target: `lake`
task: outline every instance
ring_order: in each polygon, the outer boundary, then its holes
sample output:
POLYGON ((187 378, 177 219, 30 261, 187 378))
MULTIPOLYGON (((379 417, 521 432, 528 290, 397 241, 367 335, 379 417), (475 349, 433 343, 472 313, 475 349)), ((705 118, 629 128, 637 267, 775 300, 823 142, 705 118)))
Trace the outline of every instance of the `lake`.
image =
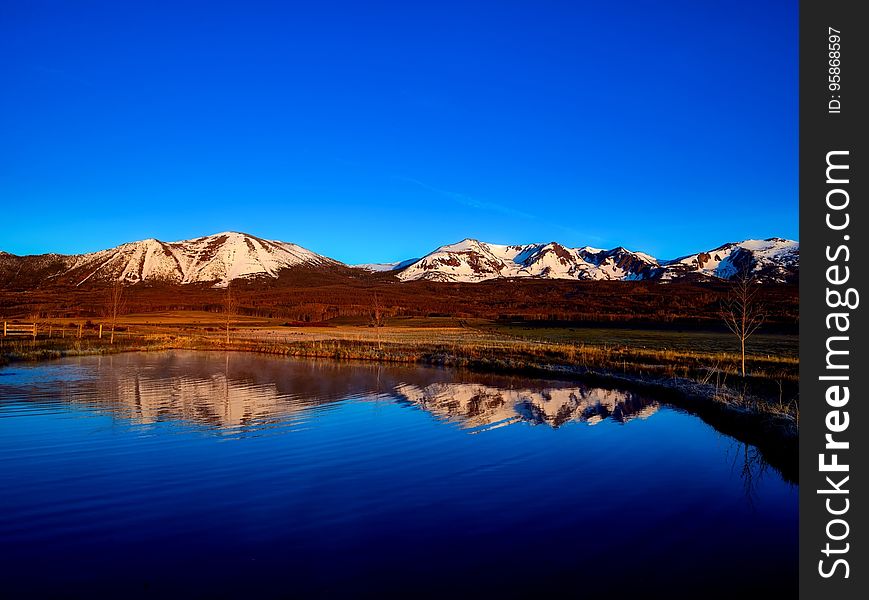
POLYGON ((727 597, 768 592, 780 598, 797 593, 798 488, 765 462, 757 449, 720 433, 699 418, 636 392, 563 382, 446 370, 432 367, 293 360, 252 354, 175 351, 75 358, 0 368, 0 595, 4 597, 341 597, 539 598, 544 597, 727 597))

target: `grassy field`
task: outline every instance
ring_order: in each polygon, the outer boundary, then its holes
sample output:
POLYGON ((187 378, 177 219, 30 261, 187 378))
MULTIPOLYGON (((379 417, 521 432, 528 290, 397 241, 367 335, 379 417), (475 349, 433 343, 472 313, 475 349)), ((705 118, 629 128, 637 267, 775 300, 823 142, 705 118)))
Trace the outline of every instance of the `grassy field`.
MULTIPOLYGON (((524 340, 565 343, 581 343, 598 346, 626 346, 641 348, 708 353, 733 353, 738 351, 738 344, 733 335, 728 332, 714 331, 668 330, 590 327, 542 327, 519 324, 480 324, 480 330, 524 340)), ((749 342, 751 355, 796 358, 798 354, 798 336, 790 334, 768 334, 758 333, 751 337, 749 342)))
MULTIPOLYGON (((230 322, 230 345, 244 349, 304 356, 437 362, 486 362, 496 369, 499 361, 509 362, 512 369, 517 365, 558 365, 644 376, 682 378, 725 386, 737 384, 762 397, 774 397, 781 402, 795 400, 798 371, 797 336, 785 334, 756 334, 748 344, 748 378, 739 378, 736 340, 729 334, 717 332, 590 327, 544 327, 522 324, 506 324, 491 320, 442 317, 403 317, 387 319, 383 327, 370 327, 364 319, 343 318, 316 324, 300 324, 259 317, 233 316, 230 322)), ((0 360, 27 360, 68 353, 107 352, 140 348, 182 346, 187 347, 226 348, 226 319, 218 313, 190 311, 125 315, 117 327, 114 343, 109 343, 109 325, 103 322, 103 338, 98 338, 98 322, 84 324, 66 318, 40 323, 38 339, 10 338, 0 339, 0 360), (82 338, 78 337, 78 327, 82 325, 82 338)))

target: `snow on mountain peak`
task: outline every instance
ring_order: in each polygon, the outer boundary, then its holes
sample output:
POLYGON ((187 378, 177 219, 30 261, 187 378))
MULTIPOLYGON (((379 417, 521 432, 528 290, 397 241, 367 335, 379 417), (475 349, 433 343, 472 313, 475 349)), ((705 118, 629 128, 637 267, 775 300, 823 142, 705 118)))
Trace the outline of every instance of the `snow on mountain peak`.
MULTIPOLYGON (((724 244, 716 248, 670 260, 659 260, 648 254, 629 250, 621 246, 608 250, 588 246, 571 248, 554 241, 529 244, 493 244, 470 238, 442 246, 421 258, 389 263, 356 265, 370 272, 392 272, 401 281, 422 280, 453 282, 480 282, 493 279, 526 278, 582 280, 640 280, 729 279, 747 272, 763 281, 788 282, 798 279, 799 259, 799 242, 780 238, 752 239, 724 244)), ((265 239, 236 231, 225 231, 188 240, 166 242, 150 238, 87 254, 69 256, 53 254, 23 257, 0 253, 0 267, 14 273, 27 272, 28 268, 44 277, 80 284, 90 281, 120 280, 126 283, 161 281, 180 284, 209 283, 221 288, 234 279, 258 277, 276 278, 283 270, 295 267, 338 267, 341 263, 291 243, 265 239)))
POLYGON ((79 285, 91 279, 118 279, 128 283, 150 280, 158 280, 183 284, 203 282, 212 282, 219 287, 225 286, 234 279, 261 276, 277 277, 281 270, 300 265, 335 265, 339 263, 294 244, 264 239, 247 234, 229 231, 175 242, 164 242, 152 238, 89 254, 75 256, 69 270, 77 275, 79 285))
POLYGON ((697 276, 730 279, 741 273, 748 273, 763 280, 783 282, 794 279, 799 268, 799 242, 780 238, 770 238, 763 240, 750 239, 739 242, 725 244, 714 249, 686 256, 662 263, 666 269, 661 279, 674 279, 692 275, 697 276))
POLYGON ((621 246, 608 250, 590 247, 569 248, 555 242, 519 245, 499 245, 468 238, 459 242, 442 246, 417 261, 409 261, 406 267, 393 266, 400 280, 426 279, 436 281, 475 282, 501 278, 522 277, 591 280, 668 280, 686 277, 717 278, 728 279, 747 270, 762 279, 776 281, 790 281, 796 276, 799 259, 799 242, 775 238, 726 244, 718 248, 668 261, 661 261, 646 253, 629 250, 621 246))

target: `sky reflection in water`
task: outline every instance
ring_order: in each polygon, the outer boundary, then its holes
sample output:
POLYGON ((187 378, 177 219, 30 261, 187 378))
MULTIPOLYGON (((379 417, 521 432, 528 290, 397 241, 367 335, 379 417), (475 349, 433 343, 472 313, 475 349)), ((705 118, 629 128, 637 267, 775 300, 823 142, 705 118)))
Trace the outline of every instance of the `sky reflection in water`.
POLYGON ((515 597, 560 592, 618 597, 640 591, 674 597, 768 589, 787 594, 796 588, 797 489, 764 465, 755 449, 722 435, 697 418, 632 392, 594 388, 571 382, 554 382, 417 367, 301 361, 242 354, 172 352, 82 358, 0 369, 0 490, 0 576, 7 591, 67 591, 91 595, 316 596, 479 594, 515 597))

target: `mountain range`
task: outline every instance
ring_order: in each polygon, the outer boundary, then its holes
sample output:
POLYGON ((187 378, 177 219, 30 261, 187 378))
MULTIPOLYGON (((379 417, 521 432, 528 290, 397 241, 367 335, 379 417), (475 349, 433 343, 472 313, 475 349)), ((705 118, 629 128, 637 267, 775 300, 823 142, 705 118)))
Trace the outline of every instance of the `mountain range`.
POLYGON ((355 269, 357 273, 377 274, 381 277, 394 277, 399 281, 424 280, 446 282, 479 282, 495 279, 518 278, 591 280, 686 280, 729 279, 746 272, 765 282, 789 282, 798 279, 799 259, 799 242, 777 238, 736 242, 670 260, 660 260, 648 254, 619 247, 607 250, 585 246, 572 249, 555 242, 537 244, 499 245, 471 239, 440 247, 421 258, 382 264, 347 265, 294 244, 235 232, 225 232, 173 243, 146 239, 91 253, 75 255, 49 254, 21 256, 0 252, 0 288, 25 281, 54 282, 73 285, 117 280, 130 284, 148 281, 178 284, 209 283, 221 288, 237 278, 278 277, 285 270, 302 267, 317 269, 355 269))

